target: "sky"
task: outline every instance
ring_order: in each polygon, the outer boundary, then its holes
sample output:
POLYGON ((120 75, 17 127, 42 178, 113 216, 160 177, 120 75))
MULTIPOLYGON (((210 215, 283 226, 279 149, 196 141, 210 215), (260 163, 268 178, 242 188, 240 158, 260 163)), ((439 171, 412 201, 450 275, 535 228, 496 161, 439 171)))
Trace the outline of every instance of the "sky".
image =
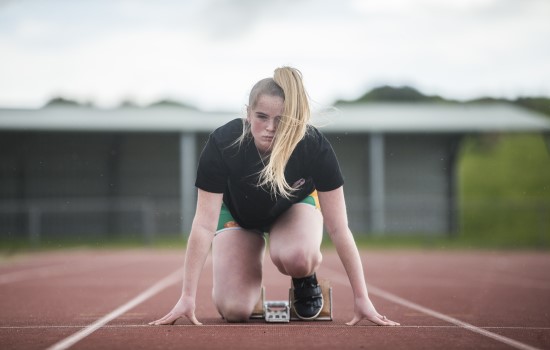
POLYGON ((329 106, 339 99, 355 99, 374 87, 385 85, 414 87, 426 94, 437 94, 447 98, 465 100, 482 96, 513 98, 524 96, 550 96, 550 0, 163 0, 0 0, 0 107, 19 108, 39 108, 52 98, 59 96, 104 108, 114 108, 126 100, 142 106, 164 99, 176 100, 204 110, 239 111, 246 105, 250 88, 260 79, 271 76, 275 68, 287 65, 300 69, 314 106, 329 106))

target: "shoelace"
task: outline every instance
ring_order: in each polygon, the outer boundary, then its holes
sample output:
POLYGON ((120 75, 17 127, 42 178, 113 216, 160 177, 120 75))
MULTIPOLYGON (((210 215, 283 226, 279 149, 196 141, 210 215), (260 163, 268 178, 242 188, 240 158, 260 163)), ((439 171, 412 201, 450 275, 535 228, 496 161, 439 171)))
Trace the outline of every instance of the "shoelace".
MULTIPOLYGON (((306 298, 301 298, 301 300, 300 301, 305 303, 306 305, 311 306, 319 306, 320 301, 322 298, 321 294, 317 296, 313 296, 306 298)), ((299 282, 299 286, 295 286, 295 288, 299 288, 301 289, 306 288, 310 288, 312 289, 317 287, 319 285, 310 280, 303 280, 299 282)))
POLYGON ((314 297, 310 297, 310 298, 305 300, 304 302, 307 306, 311 306, 318 307, 320 306, 321 296, 318 296, 314 297))

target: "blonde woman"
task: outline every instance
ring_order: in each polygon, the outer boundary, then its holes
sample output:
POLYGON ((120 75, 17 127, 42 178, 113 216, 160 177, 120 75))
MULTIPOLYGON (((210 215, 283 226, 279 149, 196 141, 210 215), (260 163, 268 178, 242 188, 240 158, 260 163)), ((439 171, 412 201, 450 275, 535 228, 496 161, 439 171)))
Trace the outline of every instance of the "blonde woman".
POLYGON ((229 322, 247 322, 260 296, 263 260, 266 244, 265 236, 269 238, 270 257, 280 272, 291 277, 295 292, 294 310, 300 319, 311 320, 318 316, 324 303, 315 273, 323 260, 320 248, 324 224, 349 277, 354 296, 355 314, 349 325, 353 325, 364 319, 379 325, 399 325, 377 312, 369 297, 359 254, 348 225, 343 189, 343 180, 335 154, 327 139, 315 128, 309 125, 310 113, 307 95, 303 85, 301 73, 294 68, 284 67, 275 70, 273 78, 262 79, 251 89, 246 119, 236 119, 220 127, 212 133, 200 157, 196 181, 198 192, 197 207, 190 234, 184 266, 183 287, 180 299, 168 314, 149 324, 154 325, 172 324, 181 317, 186 317, 196 325, 200 324, 195 315, 195 297, 200 274, 211 246, 213 263, 213 300, 221 316, 229 322))

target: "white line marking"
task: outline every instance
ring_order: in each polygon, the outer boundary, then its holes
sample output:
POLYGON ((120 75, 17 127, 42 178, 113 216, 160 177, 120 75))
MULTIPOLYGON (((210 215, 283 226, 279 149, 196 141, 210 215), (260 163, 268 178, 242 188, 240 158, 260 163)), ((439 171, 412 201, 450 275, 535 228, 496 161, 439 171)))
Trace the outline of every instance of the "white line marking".
POLYGON ((62 350, 68 348, 94 332, 112 320, 123 314, 156 294, 180 280, 183 273, 183 268, 182 267, 161 280, 125 304, 99 319, 93 323, 68 337, 49 347, 47 350, 62 350))
MULTIPOLYGON (((27 329, 31 330, 38 329, 80 328, 82 328, 82 325, 38 325, 34 326, 0 326, 0 330, 23 330, 27 329)), ((203 327, 240 327, 244 328, 255 327, 276 327, 277 324, 270 325, 262 323, 249 323, 245 324, 203 324, 203 327)), ((496 326, 484 326, 479 328, 485 329, 520 330, 532 331, 534 330, 549 331, 550 327, 546 327, 496 326)), ((455 325, 402 325, 397 328, 431 329, 463 329, 455 325)), ((338 329, 350 328, 350 326, 339 324, 324 324, 314 325, 294 324, 293 327, 298 328, 340 328, 338 329)), ((109 329, 126 328, 153 328, 147 324, 121 324, 119 325, 105 325, 101 328, 109 329)), ((381 329, 382 327, 375 325, 356 325, 355 328, 372 328, 381 329)), ((175 324, 170 327, 188 327, 193 328, 197 326, 190 324, 175 324)), ((286 325, 282 325, 283 327, 287 327, 286 325)))
MULTIPOLYGON (((480 328, 473 325, 428 308, 407 300, 384 290, 368 284, 368 292, 382 298, 428 315, 433 317, 450 323, 473 332, 490 338, 506 344, 518 349, 525 350, 540 350, 537 348, 517 341, 480 328)), ((323 267, 324 271, 332 274, 335 282, 348 287, 350 286, 348 278, 338 271, 328 268, 323 267)))

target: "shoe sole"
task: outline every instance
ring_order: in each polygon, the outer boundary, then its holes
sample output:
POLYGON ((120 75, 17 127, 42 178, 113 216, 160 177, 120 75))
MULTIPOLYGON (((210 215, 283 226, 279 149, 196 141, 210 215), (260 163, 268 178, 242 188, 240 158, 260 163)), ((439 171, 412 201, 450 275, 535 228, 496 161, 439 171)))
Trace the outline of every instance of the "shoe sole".
POLYGON ((307 321, 316 319, 320 314, 322 312, 324 305, 324 298, 322 294, 321 295, 321 299, 322 303, 320 308, 318 312, 314 316, 308 317, 304 317, 300 315, 297 311, 294 306, 294 304, 293 303, 292 308, 295 314, 299 319, 307 321))

